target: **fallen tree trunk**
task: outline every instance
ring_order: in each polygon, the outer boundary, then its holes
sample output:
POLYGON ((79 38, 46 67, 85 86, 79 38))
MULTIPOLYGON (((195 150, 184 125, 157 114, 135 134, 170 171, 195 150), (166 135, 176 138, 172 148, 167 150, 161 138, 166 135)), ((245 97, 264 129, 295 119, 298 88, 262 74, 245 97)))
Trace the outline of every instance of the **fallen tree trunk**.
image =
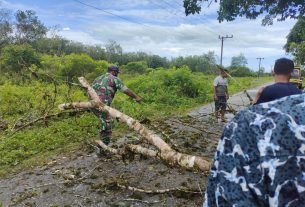
POLYGON ((110 152, 114 154, 121 154, 119 150, 112 148, 106 145, 100 140, 95 140, 95 143, 105 150, 110 152))
POLYGON ((136 153, 141 154, 145 156, 152 157, 156 157, 161 158, 157 151, 146 148, 139 145, 128 144, 127 146, 126 144, 126 148, 130 151, 136 153))
MULTIPOLYGON (((188 169, 197 168, 198 168, 203 171, 205 171, 209 169, 205 169, 206 163, 208 161, 201 162, 202 158, 195 156, 188 155, 177 152, 173 150, 161 152, 159 153, 156 151, 137 145, 128 144, 124 147, 129 151, 149 157, 155 157, 165 161, 172 165, 174 165, 177 163, 181 166, 188 169)), ((105 150, 106 150, 112 153, 122 155, 127 152, 117 150, 107 146, 101 141, 96 139, 95 143, 97 144, 105 150)))
POLYGON ((168 162, 173 165, 177 164, 184 168, 191 170, 198 169, 202 171, 208 171, 211 163, 207 161, 202 158, 203 157, 189 155, 177 152, 170 147, 167 143, 163 141, 161 137, 141 124, 140 122, 124 114, 117 110, 106 105, 102 103, 94 90, 86 80, 82 77, 80 77, 79 80, 82 86, 87 89, 89 95, 92 101, 90 102, 84 102, 64 104, 58 105, 61 110, 72 108, 96 108, 101 111, 107 111, 111 117, 119 119, 122 122, 126 123, 129 127, 133 129, 145 138, 150 143, 156 147, 160 152, 159 154, 160 158, 168 162))
POLYGON ((140 154, 149 157, 154 157, 161 158, 159 155, 157 151, 146 148, 139 145, 127 144, 123 147, 127 150, 120 150, 115 149, 110 147, 106 145, 100 140, 95 140, 94 142, 98 145, 103 149, 114 154, 122 155, 122 157, 125 153, 126 155, 126 151, 130 151, 134 153, 140 154))
POLYGON ((86 102, 78 102, 61 104, 58 106, 60 110, 72 109, 76 109, 83 108, 81 109, 92 108, 96 108, 101 111, 107 111, 110 115, 111 117, 116 118, 125 123, 131 128, 132 128, 137 132, 146 138, 149 142, 155 146, 161 151, 172 150, 170 146, 165 142, 156 134, 152 131, 148 129, 147 129, 138 121, 122 113, 117 110, 105 105, 99 101, 93 100, 94 101, 86 102))

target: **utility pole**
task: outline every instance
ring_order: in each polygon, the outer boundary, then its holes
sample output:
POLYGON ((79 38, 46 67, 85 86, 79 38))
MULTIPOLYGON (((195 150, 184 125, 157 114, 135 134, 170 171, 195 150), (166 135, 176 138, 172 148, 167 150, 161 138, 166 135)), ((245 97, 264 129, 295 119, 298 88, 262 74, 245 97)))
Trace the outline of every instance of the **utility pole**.
POLYGON ((222 66, 223 51, 223 43, 224 39, 231 38, 233 38, 233 35, 229 36, 228 35, 224 36, 220 36, 219 34, 219 39, 221 39, 221 54, 220 65, 222 66))
POLYGON ((257 58, 255 58, 259 60, 259 64, 258 77, 259 79, 260 74, 261 64, 261 60, 265 58, 259 57, 257 58))

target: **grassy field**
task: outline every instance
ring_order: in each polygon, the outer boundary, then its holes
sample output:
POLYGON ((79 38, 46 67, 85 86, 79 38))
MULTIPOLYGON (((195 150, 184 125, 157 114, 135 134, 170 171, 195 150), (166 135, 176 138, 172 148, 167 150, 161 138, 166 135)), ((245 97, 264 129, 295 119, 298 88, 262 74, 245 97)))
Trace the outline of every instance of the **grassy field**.
MULTIPOLYGON (((55 117, 39 121, 32 125, 16 132, 16 129, 40 117, 46 115, 58 113, 57 105, 61 103, 76 101, 83 101, 88 100, 83 90, 75 86, 69 88, 66 84, 60 83, 56 88, 57 92, 53 93, 55 89, 53 84, 44 82, 34 81, 25 85, 15 85, 7 81, 0 88, 0 176, 4 176, 13 171, 18 171, 22 169, 41 164, 51 161, 54 157, 60 153, 69 153, 73 151, 82 150, 86 142, 96 138, 99 124, 97 119, 91 112, 83 112, 76 114, 67 114, 60 117, 55 117)), ((140 120, 148 119, 153 121, 175 115, 185 115, 190 109, 212 101, 212 83, 215 76, 207 76, 200 73, 193 73, 185 68, 180 69, 158 70, 151 72, 147 75, 140 75, 133 77, 122 75, 122 79, 127 86, 143 98, 143 104, 136 103, 125 95, 121 93, 117 93, 113 106, 123 112, 140 120)), ((238 85, 233 80, 229 80, 229 90, 231 94, 241 91, 245 88, 251 88, 271 81, 271 77, 265 77, 260 79, 249 77, 244 78, 237 78, 238 85)), ((115 123, 114 137, 117 137, 127 132, 129 128, 119 123, 115 123)))

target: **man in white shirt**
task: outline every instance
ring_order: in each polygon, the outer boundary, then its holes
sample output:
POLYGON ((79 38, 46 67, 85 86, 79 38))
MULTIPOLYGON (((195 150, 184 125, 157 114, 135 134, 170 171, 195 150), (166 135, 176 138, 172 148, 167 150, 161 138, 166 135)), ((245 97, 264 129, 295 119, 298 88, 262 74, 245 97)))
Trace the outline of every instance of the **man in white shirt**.
POLYGON ((227 100, 229 99, 228 86, 227 76, 228 71, 222 68, 220 68, 220 75, 215 78, 214 81, 213 86, 213 90, 215 105, 215 114, 216 118, 219 118, 219 113, 222 121, 225 122, 225 120, 224 116, 227 104, 227 100))

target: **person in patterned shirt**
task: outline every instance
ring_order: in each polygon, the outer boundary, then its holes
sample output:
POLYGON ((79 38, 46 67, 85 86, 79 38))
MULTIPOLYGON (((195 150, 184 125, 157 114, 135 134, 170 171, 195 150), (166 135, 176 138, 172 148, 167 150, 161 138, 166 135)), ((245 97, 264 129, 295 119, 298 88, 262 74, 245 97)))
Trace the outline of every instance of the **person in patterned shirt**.
POLYGON ((235 117, 225 128, 217 148, 211 167, 206 190, 205 197, 204 207, 305 207, 305 94, 297 95, 287 96, 276 100, 255 105, 239 112, 235 117))
MULTIPOLYGON (((119 70, 120 69, 116 66, 112 65, 113 66, 109 66, 106 74, 98 77, 93 81, 92 86, 95 91, 99 97, 100 101, 109 106, 110 106, 117 90, 121 91, 132 98, 137 102, 141 102, 141 98, 138 96, 124 85, 122 81, 118 78, 119 70)), ((110 115, 106 112, 102 112, 95 110, 94 109, 94 113, 99 117, 101 124, 101 126, 100 137, 104 144, 108 145, 110 142, 110 140, 112 132, 112 121, 110 115)))

